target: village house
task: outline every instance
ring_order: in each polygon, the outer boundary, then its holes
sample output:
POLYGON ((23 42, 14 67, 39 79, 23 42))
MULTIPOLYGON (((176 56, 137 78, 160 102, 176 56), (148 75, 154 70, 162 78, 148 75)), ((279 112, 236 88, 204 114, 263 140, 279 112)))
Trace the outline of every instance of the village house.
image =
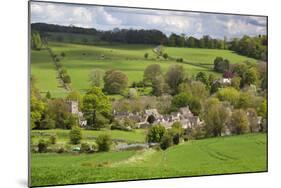
POLYGON ((178 112, 173 112, 170 114, 163 115, 158 112, 157 109, 148 109, 143 112, 145 113, 141 113, 133 114, 135 113, 118 112, 120 113, 115 112, 114 114, 116 119, 128 118, 136 122, 136 127, 139 128, 147 128, 155 124, 162 124, 166 129, 170 129, 175 122, 179 122, 182 124, 182 128, 186 129, 188 128, 192 128, 196 126, 201 126, 204 124, 203 123, 198 116, 194 116, 192 112, 189 109, 189 107, 182 107, 184 108, 180 108, 178 112))

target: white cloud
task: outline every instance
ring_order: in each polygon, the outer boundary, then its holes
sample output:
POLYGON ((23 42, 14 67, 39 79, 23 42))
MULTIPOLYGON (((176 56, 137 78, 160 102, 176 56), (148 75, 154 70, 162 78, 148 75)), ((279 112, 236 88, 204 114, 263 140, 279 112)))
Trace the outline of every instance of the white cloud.
POLYGON ((79 5, 32 2, 31 5, 31 22, 42 22, 65 25, 70 25, 70 24, 83 27, 91 27, 102 30, 108 30, 117 27, 121 28, 148 29, 157 29, 167 34, 175 33, 179 34, 184 33, 184 34, 199 37, 203 35, 209 35, 217 38, 242 36, 246 34, 249 35, 266 34, 266 17, 249 16, 216 14, 192 12, 174 11, 161 10, 139 9, 125 8, 79 5))

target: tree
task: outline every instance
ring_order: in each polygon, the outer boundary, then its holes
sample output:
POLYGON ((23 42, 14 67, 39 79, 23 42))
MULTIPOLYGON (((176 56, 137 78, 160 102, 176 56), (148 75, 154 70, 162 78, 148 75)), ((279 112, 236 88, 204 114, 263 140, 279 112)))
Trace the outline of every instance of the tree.
POLYGON ((96 116, 98 113, 102 115, 104 117, 108 119, 111 115, 111 105, 109 100, 105 94, 104 94, 100 88, 93 86, 92 88, 87 91, 83 98, 83 111, 87 120, 87 124, 93 127, 100 128, 97 123, 96 120, 96 116))
POLYGON ((138 97, 138 93, 136 89, 134 88, 130 88, 128 92, 128 98, 133 99, 137 98, 138 97))
POLYGON ((210 90, 210 94, 212 94, 216 93, 219 89, 219 88, 223 87, 222 86, 220 82, 214 82, 211 86, 210 90))
POLYGON ((101 87, 102 84, 103 72, 101 69, 93 69, 89 75, 89 80, 91 84, 91 86, 101 87))
POLYGON ((201 108, 201 105, 200 100, 198 98, 194 97, 189 101, 189 107, 192 113, 197 116, 200 114, 202 106, 201 108))
POLYGON ((190 92, 192 93, 192 97, 193 96, 200 99, 205 99, 209 94, 208 90, 206 89, 206 85, 199 81, 192 81, 190 84, 190 92))
POLYGON ((250 132, 258 132, 260 129, 260 127, 258 123, 259 120, 257 114, 256 110, 252 108, 248 108, 250 109, 247 109, 247 114, 249 125, 250 132))
POLYGON ((60 56, 61 55, 63 57, 67 56, 66 55, 65 52, 61 52, 60 56))
POLYGON ((198 72, 196 76, 196 80, 199 81, 201 81, 203 83, 207 86, 208 86, 208 80, 207 76, 205 72, 198 72))
POLYGON ((40 126, 37 128, 42 129, 54 129, 56 126, 56 122, 52 119, 50 117, 46 116, 42 121, 41 119, 40 126))
POLYGON ((236 111, 235 109, 231 116, 230 125, 232 129, 232 132, 236 134, 241 134, 245 133, 249 131, 249 124, 247 116, 245 111, 241 109, 237 109, 236 111))
POLYGON ((240 92, 240 94, 238 102, 236 106, 237 108, 241 108, 245 109, 254 107, 256 105, 255 102, 256 104, 255 98, 256 98, 252 93, 248 92, 240 92))
POLYGON ((164 77, 161 75, 157 76, 152 80, 152 94, 156 96, 160 96, 164 94, 169 93, 169 87, 165 81, 164 77))
POLYGON ((239 91, 238 91, 235 89, 231 87, 226 87, 228 88, 223 88, 218 91, 217 93, 217 97, 222 101, 227 101, 231 103, 232 105, 237 106, 239 99, 240 96, 239 91))
POLYGON ((47 152, 48 142, 46 140, 40 139, 38 143, 38 151, 39 153, 43 153, 47 152))
POLYGON ((241 77, 237 76, 231 79, 231 86, 236 89, 239 90, 240 89, 241 81, 241 77))
POLYGON ((49 99, 51 99, 51 93, 48 91, 46 94, 46 98, 49 99))
POLYGON ((204 106, 203 118, 205 123, 205 127, 206 129, 207 135, 212 136, 221 136, 221 135, 227 124, 229 116, 229 111, 220 103, 218 99, 214 98, 212 98, 207 100, 204 106))
POLYGON ((162 137, 160 143, 160 147, 162 150, 166 150, 168 148, 173 145, 173 137, 171 133, 171 131, 170 133, 169 131, 165 133, 162 137))
POLYGON ((147 142, 151 143, 152 142, 158 142, 158 144, 161 140, 163 136, 166 132, 166 130, 164 126, 160 124, 156 124, 158 125, 154 125, 149 128, 147 135, 147 142))
POLYGON ((172 94, 176 94, 178 91, 178 87, 183 81, 185 77, 185 72, 183 66, 181 65, 174 64, 169 67, 167 72, 165 76, 167 84, 168 84, 171 89, 172 94))
POLYGON ((103 78, 104 80, 104 91, 105 91, 110 94, 122 94, 127 87, 128 85, 128 79, 127 75, 120 71, 114 70, 109 70, 108 72, 107 70, 103 78))
POLYGON ((110 145, 111 147, 112 141, 110 135, 104 134, 102 134, 98 136, 96 140, 96 142, 98 146, 98 151, 102 151, 103 152, 111 150, 110 149, 110 145))
POLYGON ((31 128, 37 128, 40 126, 40 122, 42 118, 42 114, 43 115, 46 108, 46 104, 45 103, 42 99, 39 91, 36 86, 36 78, 32 75, 31 74, 30 83, 30 120, 31 128))
POLYGON ((218 72, 222 73, 229 70, 230 64, 228 60, 226 59, 221 58, 223 57, 216 57, 214 61, 214 70, 218 72))
POLYGON ((263 117, 261 118, 267 119, 267 101, 265 98, 262 103, 258 106, 258 115, 261 116, 263 117))
POLYGON ((168 57, 169 57, 167 53, 164 53, 163 56, 164 59, 168 59, 168 57))
POLYGON ((49 138, 49 143, 52 144, 56 144, 57 140, 57 135, 56 134, 52 134, 49 138))
POLYGON ((172 124, 172 129, 170 129, 170 134, 171 132, 173 144, 177 145, 178 143, 179 145, 180 140, 183 135, 184 131, 182 127, 182 124, 180 122, 176 122, 172 124))
POLYGON ((81 145, 80 152, 83 153, 87 153, 91 152, 91 148, 89 144, 87 143, 82 143, 81 145))
POLYGON ((147 59, 149 55, 148 53, 145 53, 144 56, 145 59, 147 59))
POLYGON ((252 67, 252 68, 247 69, 243 78, 243 82, 244 86, 246 83, 247 85, 256 84, 256 83, 258 79, 258 74, 256 69, 252 67))
POLYGON ((173 97, 172 102, 172 106, 176 108, 186 107, 189 103, 191 99, 191 95, 190 94, 185 92, 182 92, 178 94, 173 97))
POLYGON ((82 133, 81 129, 77 126, 74 126, 69 133, 70 143, 73 144, 79 144, 82 138, 82 133))
POLYGON ((77 124, 76 118, 70 113, 69 109, 69 105, 62 99, 55 99, 48 101, 48 103, 47 108, 45 114, 46 118, 49 118, 55 121, 55 127, 58 128, 65 129, 69 129, 77 124))
POLYGON ((41 38, 39 32, 32 32, 31 35, 31 48, 35 50, 40 50, 42 46, 42 43, 41 38))
POLYGON ((214 74, 209 74, 208 79, 208 88, 210 88, 215 81, 215 77, 214 74))
POLYGON ((64 75, 62 78, 63 82, 67 84, 70 84, 71 83, 71 79, 69 75, 64 75))
POLYGON ((153 81, 155 81, 156 77, 160 76, 162 73, 161 68, 159 64, 150 64, 152 65, 148 65, 144 71, 143 80, 146 84, 152 84, 153 81))

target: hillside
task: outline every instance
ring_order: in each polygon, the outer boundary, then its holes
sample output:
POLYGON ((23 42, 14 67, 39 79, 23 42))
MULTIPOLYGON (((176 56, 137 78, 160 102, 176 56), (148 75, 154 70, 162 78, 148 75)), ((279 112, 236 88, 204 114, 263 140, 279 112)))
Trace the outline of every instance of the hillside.
MULTIPOLYGON (((123 71, 129 77, 129 83, 141 81, 143 76, 143 71, 149 64, 156 63, 161 65, 163 71, 166 71, 171 64, 180 63, 175 61, 176 58, 183 58, 185 62, 181 62, 189 76, 191 76, 201 71, 214 74, 219 75, 212 70, 214 59, 219 56, 229 59, 231 63, 238 63, 244 61, 256 62, 256 60, 254 59, 239 55, 231 51, 227 50, 208 49, 188 48, 166 47, 164 49, 168 54, 170 58, 166 60, 156 58, 156 56, 151 50, 156 46, 150 45, 124 44, 102 45, 90 45, 74 44, 58 42, 49 42, 49 46, 55 54, 59 54, 63 52, 67 55, 60 61, 67 70, 71 78, 73 88, 83 93, 89 86, 89 74, 92 69, 101 69, 105 71, 111 69, 115 69, 123 71), (143 58, 145 53, 149 54, 147 59, 143 58)), ((51 60, 51 59, 46 50, 43 49, 39 51, 31 51, 31 72, 38 80, 38 85, 41 92, 43 93, 50 91, 54 97, 66 96, 67 91, 59 87, 60 84, 56 78, 56 75, 55 67, 51 60)))
POLYGON ((267 170, 267 151, 266 134, 249 134, 247 135, 215 138, 191 141, 172 147, 165 151, 148 150, 139 151, 112 152, 89 154, 79 154, 75 155, 71 154, 32 154, 31 160, 32 174, 32 186, 58 184, 68 184, 94 182, 121 180, 139 179, 184 176, 193 176, 200 175, 233 173, 246 172, 258 172, 267 170), (64 178, 66 173, 71 178, 64 178))

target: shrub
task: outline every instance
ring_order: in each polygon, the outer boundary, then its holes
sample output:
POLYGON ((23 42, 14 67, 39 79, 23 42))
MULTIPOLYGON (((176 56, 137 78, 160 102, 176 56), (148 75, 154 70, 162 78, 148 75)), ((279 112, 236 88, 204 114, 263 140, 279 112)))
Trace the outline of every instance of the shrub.
POLYGON ((67 55, 63 52, 61 52, 61 56, 64 57, 67 55))
POLYGON ((62 66, 62 63, 58 62, 57 61, 56 65, 59 70, 62 66))
POLYGON ((41 140, 43 139, 39 140, 38 145, 38 151, 39 153, 43 153, 47 152, 48 142, 45 140, 41 140))
POLYGON ((40 129, 51 129, 55 128, 55 121, 54 120, 49 118, 50 117, 46 117, 45 119, 41 121, 40 125, 40 129))
POLYGON ((83 153, 89 153, 91 150, 91 146, 87 143, 82 143, 81 145, 80 152, 83 153))
POLYGON ((166 150, 168 147, 172 146, 173 142, 173 137, 171 133, 165 133, 167 134, 163 134, 165 135, 161 138, 160 147, 162 150, 166 150))
POLYGON ((65 153, 66 151, 67 150, 63 147, 59 147, 59 150, 58 148, 57 153, 65 153))
POLYGON ((70 139, 70 143, 75 144, 79 144, 82 138, 82 134, 81 130, 78 126, 74 126, 71 130, 69 134, 70 139))
POLYGON ((127 127, 123 124, 120 123, 122 122, 120 122, 116 120, 116 121, 113 122, 110 128, 112 130, 120 130, 127 131, 131 131, 131 128, 127 127))
POLYGON ((182 92, 174 96, 174 98, 172 100, 172 106, 176 108, 177 110, 177 108, 186 107, 188 105, 191 98, 190 94, 188 93, 182 92))
POLYGON ((168 58, 168 54, 166 53, 164 53, 163 56, 164 59, 167 59, 168 58))
POLYGON ((177 58, 176 61, 179 62, 183 62, 183 58, 177 58))
POLYGON ((58 135, 54 134, 50 136, 49 139, 49 143, 52 144, 56 144, 57 138, 57 136, 58 135))
POLYGON ((153 125, 153 126, 149 128, 147 135, 147 141, 150 142, 158 142, 158 144, 161 140, 163 136, 166 132, 166 130, 164 126, 160 124, 156 125, 153 125))
POLYGON ((98 151, 98 146, 95 142, 92 146, 92 152, 94 152, 98 151))
POLYGON ((229 70, 230 64, 228 60, 226 59, 221 58, 223 57, 216 57, 214 61, 214 70, 218 72, 222 73, 229 70))
POLYGON ((172 137, 173 144, 177 145, 178 143, 179 145, 180 140, 183 135, 184 129, 183 131, 182 124, 179 122, 175 122, 174 124, 173 122, 172 129, 169 130, 172 137))
POLYGON ((201 127, 195 127, 191 129, 190 137, 193 139, 200 139, 204 138, 206 133, 205 132, 201 127))
POLYGON ((147 59, 149 55, 148 53, 145 53, 144 56, 145 59, 147 59))
POLYGON ((245 133, 249 131, 249 122, 245 111, 241 109, 236 109, 238 110, 234 110, 231 117, 230 124, 232 128, 232 132, 236 134, 241 134, 245 133))
POLYGON ((54 60, 57 62, 60 62, 60 60, 57 56, 54 60))
POLYGON ((111 137, 109 135, 105 134, 102 134, 98 136, 96 142, 98 146, 98 151, 109 151, 110 149, 110 147, 112 143, 111 137))
POLYGON ((62 79, 64 83, 68 83, 67 84, 71 83, 71 79, 69 75, 64 75, 62 79))

